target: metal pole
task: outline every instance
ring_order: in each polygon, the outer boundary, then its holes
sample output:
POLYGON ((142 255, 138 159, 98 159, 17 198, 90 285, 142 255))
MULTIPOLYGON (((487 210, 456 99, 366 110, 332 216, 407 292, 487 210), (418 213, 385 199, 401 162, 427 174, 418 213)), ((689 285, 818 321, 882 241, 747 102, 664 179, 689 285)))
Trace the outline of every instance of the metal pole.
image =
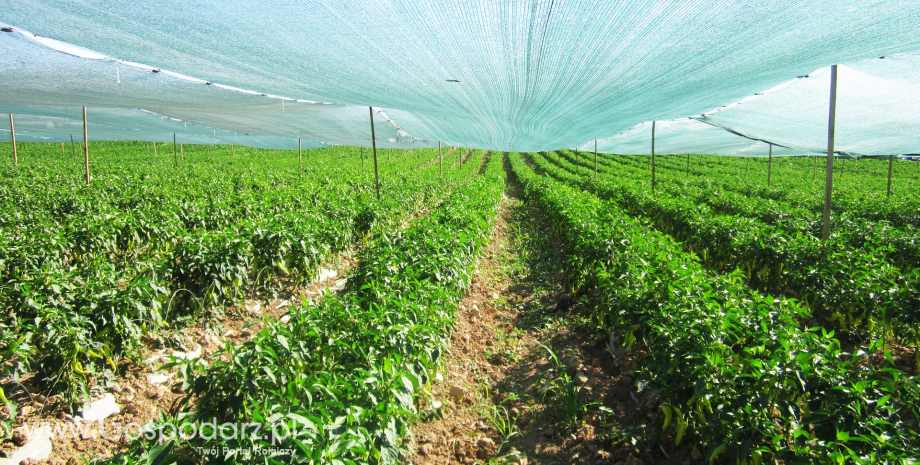
POLYGON ((595 182, 597 179, 597 141, 595 138, 594 145, 594 176, 595 182))
POLYGON ((827 151, 826 177, 822 240, 826 240, 829 236, 829 226, 831 207, 831 200, 833 176, 834 150, 835 120, 837 80, 837 65, 831 65, 831 78, 828 129, 827 151))
POLYGON ((769 189, 771 185, 771 181, 772 159, 772 143, 769 143, 768 174, 768 187, 769 189))
POLYGON ((651 151, 652 188, 654 191, 656 186, 655 171, 655 133, 656 123, 657 122, 653 121, 652 128, 651 151))
POLYGON ((372 107, 369 107, 370 118, 372 137, 372 142, 374 161, 375 185, 376 194, 378 202, 380 200, 379 181, 377 156, 375 132, 373 116, 373 111, 372 107))
POLYGON ((439 165, 440 175, 443 176, 443 164, 442 149, 442 145, 440 140, 439 142, 439 165))
POLYGON ((176 135, 174 132, 174 158, 175 166, 178 167, 178 158, 176 140, 176 135))
POLYGON ((84 152, 85 170, 86 184, 89 185, 90 183, 90 175, 89 158, 88 141, 87 116, 86 107, 83 107, 83 111, 84 145, 84 152))
POLYGON ((11 133, 13 151, 14 159, 14 165, 18 165, 18 154, 15 136, 15 129, 14 124, 13 115, 11 112, 9 116, 10 121, 11 133))
POLYGON ((890 197, 891 193, 892 173, 893 157, 889 157, 888 173, 887 184, 887 197, 891 198, 890 197))

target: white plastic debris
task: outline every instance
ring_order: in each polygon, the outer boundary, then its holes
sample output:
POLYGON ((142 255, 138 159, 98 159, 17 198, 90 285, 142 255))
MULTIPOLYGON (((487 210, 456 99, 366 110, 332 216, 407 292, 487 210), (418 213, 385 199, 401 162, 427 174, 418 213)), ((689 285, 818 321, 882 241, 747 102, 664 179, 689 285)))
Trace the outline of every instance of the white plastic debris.
POLYGON ((84 421, 93 422, 102 420, 112 415, 120 412, 120 407, 115 398, 110 392, 100 399, 91 403, 84 405, 83 410, 82 417, 84 421))

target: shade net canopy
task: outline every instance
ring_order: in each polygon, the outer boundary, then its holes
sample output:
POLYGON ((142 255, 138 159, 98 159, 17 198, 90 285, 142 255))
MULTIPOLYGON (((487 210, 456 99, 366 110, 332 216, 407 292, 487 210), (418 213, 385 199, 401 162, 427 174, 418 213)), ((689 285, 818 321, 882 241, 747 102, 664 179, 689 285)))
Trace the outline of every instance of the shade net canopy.
MULTIPOLYGON (((121 61, 54 43, 55 49, 27 32, 0 33, 0 47, 3 64, 0 68, 0 103, 32 106, 26 114, 37 117, 43 114, 41 108, 47 108, 46 117, 62 117, 60 107, 75 107, 68 110, 71 117, 83 105, 92 107, 90 138, 106 140, 102 134, 119 131, 130 122, 141 140, 164 140, 163 128, 151 119, 136 113, 122 121, 118 121, 119 112, 113 113, 116 127, 100 132, 114 118, 107 118, 102 108, 138 109, 201 126, 215 137, 214 143, 233 143, 258 141, 260 147, 281 145, 296 148, 298 136, 310 146, 337 144, 371 146, 370 115, 368 107, 325 103, 278 97, 208 82, 141 64, 121 61), (217 139, 219 129, 236 139, 230 140, 226 134, 217 139)), ((437 146, 437 142, 422 141, 412 137, 383 112, 376 108, 374 124, 378 146, 388 148, 437 146)))
MULTIPOLYGON (((853 157, 920 154, 920 53, 908 53, 855 62, 837 67, 837 79, 834 150, 842 155, 853 157)), ((827 151, 827 135, 831 74, 830 67, 825 67, 766 91, 704 115, 701 120, 756 138, 760 138, 807 151, 827 151)))
MULTIPOLYGON (((643 122, 700 115, 829 65, 920 50, 920 2, 863 0, 754 0, 570 1, 538 0, 530 1, 362 0, 350 2, 268 0, 260 2, 166 0, 154 3, 45 0, 0 0, 0 23, 92 50, 61 53, 59 44, 15 32, 0 34, 0 103, 139 108, 213 128, 275 137, 305 136, 322 143, 368 145, 368 120, 359 121, 361 108, 379 107, 379 141, 397 146, 434 146, 439 139, 449 144, 496 150, 532 151, 580 146, 591 140, 611 137, 643 122), (219 85, 254 91, 228 97, 219 85), (190 80, 165 73, 152 73, 149 66, 195 78, 190 80)), ((820 147, 790 132, 783 139, 755 130, 773 123, 737 124, 725 116, 707 115, 714 122, 790 148, 813 150, 820 147)), ((853 153, 877 154, 902 150, 900 145, 867 143, 853 153)), ((872 102, 881 113, 887 101, 872 102)), ((786 118, 794 119, 796 109, 788 108, 786 118)))
MULTIPOLYGON (((134 109, 88 107, 87 112, 87 134, 90 141, 137 140, 141 141, 220 145, 233 144, 269 149, 297 150, 299 146, 304 149, 327 147, 327 145, 311 140, 301 140, 298 146, 298 139, 273 136, 249 135, 214 129, 153 113, 149 111, 134 109)), ((0 105, 0 121, 8 122, 10 113, 14 115, 14 122, 18 142, 66 142, 83 140, 83 109, 79 107, 36 105, 0 105)), ((9 128, 1 128, 0 138, 10 141, 9 128)))
MULTIPOLYGON (((702 153, 714 155, 764 157, 771 156, 792 156, 809 155, 815 153, 793 148, 775 145, 765 141, 756 140, 732 133, 721 128, 690 118, 683 119, 655 122, 655 153, 661 155, 674 154, 702 153)), ((643 122, 615 136, 597 140, 597 152, 627 155, 648 155, 652 153, 652 122, 643 122)), ((595 147, 593 141, 578 147, 582 150, 593 151, 595 147)))

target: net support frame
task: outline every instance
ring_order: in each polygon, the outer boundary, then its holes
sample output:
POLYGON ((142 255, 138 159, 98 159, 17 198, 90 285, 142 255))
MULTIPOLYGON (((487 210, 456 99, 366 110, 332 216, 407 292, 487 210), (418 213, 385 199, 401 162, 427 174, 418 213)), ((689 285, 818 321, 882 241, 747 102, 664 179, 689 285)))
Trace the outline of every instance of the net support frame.
POLYGON ((822 235, 822 240, 827 240, 829 236, 830 216, 832 206, 831 201, 833 178, 834 150, 835 123, 836 117, 837 77, 837 65, 831 65, 828 128, 827 147, 826 177, 822 235))

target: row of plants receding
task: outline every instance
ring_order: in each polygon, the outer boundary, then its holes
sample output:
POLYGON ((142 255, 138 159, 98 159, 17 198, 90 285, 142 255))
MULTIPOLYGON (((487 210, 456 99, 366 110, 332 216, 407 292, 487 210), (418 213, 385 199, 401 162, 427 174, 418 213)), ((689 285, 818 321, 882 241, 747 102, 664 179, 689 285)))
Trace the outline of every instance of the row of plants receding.
POLYGON ((406 455, 408 427, 418 416, 416 398, 435 375, 441 354, 446 350, 457 307, 470 283, 480 249, 489 241, 504 187, 501 156, 490 157, 483 173, 459 187, 438 206, 407 230, 382 232, 360 255, 358 264, 341 295, 327 295, 316 303, 303 302, 292 308, 285 319, 271 322, 249 342, 237 346, 228 345, 214 356, 212 366, 203 369, 197 360, 181 362, 180 367, 187 396, 172 415, 146 426, 153 436, 170 435, 169 424, 192 423, 200 430, 194 437, 134 442, 114 463, 171 463, 185 460, 197 463, 397 463, 406 455), (289 435, 271 435, 267 425, 256 436, 250 431, 233 438, 222 437, 209 425, 257 423, 275 425, 277 430, 297 431, 289 435), (246 453, 274 447, 284 452, 254 457, 246 453))
POLYGON ((650 221, 629 216, 618 204, 533 172, 518 155, 511 155, 512 170, 524 186, 525 198, 536 203, 553 222, 553 228, 568 242, 568 274, 578 293, 591 303, 590 324, 640 358, 635 389, 641 393, 650 392, 645 401, 660 403, 660 415, 644 432, 651 451, 666 440, 677 446, 690 442, 702 446, 706 462, 759 464, 778 459, 790 463, 910 463, 920 452, 917 424, 920 389, 917 380, 897 370, 888 360, 873 365, 867 355, 882 350, 876 343, 846 354, 830 331, 802 326, 809 311, 794 300, 762 295, 745 287, 740 271, 718 275, 707 271, 672 238, 653 229, 650 221))
MULTIPOLYGON (((765 189, 770 194, 781 190, 775 188, 770 190, 758 184, 744 188, 737 187, 738 181, 734 174, 728 175, 719 171, 702 168, 697 171, 704 177, 689 179, 682 173, 658 173, 656 195, 666 195, 683 198, 698 204, 708 204, 714 213, 752 218, 775 227, 791 235, 802 234, 820 238, 822 230, 822 211, 794 206, 783 200, 778 200, 764 194, 765 189)), ((843 241, 850 247, 874 249, 884 252, 889 261, 906 273, 911 273, 920 261, 920 233, 916 228, 917 211, 902 202, 894 204, 886 203, 887 212, 882 219, 877 218, 877 210, 868 208, 851 211, 853 199, 865 197, 865 188, 854 193, 835 192, 835 205, 830 227, 832 235, 843 241), (840 202, 846 198, 850 198, 851 202, 840 202), (865 210, 872 211, 872 215, 866 215, 865 210), (888 219, 895 219, 897 223, 893 224, 888 219)), ((636 185, 643 184, 649 187, 650 175, 647 169, 630 167, 603 159, 599 163, 599 173, 631 178, 636 185)), ((559 151, 560 157, 572 163, 593 170, 592 161, 566 151, 559 151)), ((803 187, 799 185, 790 190, 803 187)), ((839 191, 839 184, 834 188, 839 191)))
POLYGON ((533 156, 535 164, 553 177, 595 193, 602 198, 612 200, 632 215, 649 218, 657 229, 670 235, 700 257, 702 262, 722 272, 741 270, 747 283, 766 293, 794 296, 827 326, 855 336, 866 334, 895 338, 910 345, 920 343, 920 269, 913 269, 908 275, 892 265, 883 251, 852 248, 837 236, 825 241, 799 234, 792 236, 777 228, 749 218, 715 214, 707 206, 694 203, 692 199, 673 197, 650 191, 630 180, 607 177, 594 181, 587 171, 551 153, 533 156))
MULTIPOLYGON (((407 172, 385 178, 382 187, 386 195, 379 203, 373 196, 373 181, 366 173, 353 181, 328 179, 329 172, 317 169, 304 175, 274 172, 280 167, 261 168, 270 183, 226 166, 213 168, 215 155, 203 162, 204 168, 189 167, 187 173, 155 175, 139 162, 125 168, 138 170, 131 179, 99 174, 89 189, 55 184, 62 175, 48 176, 45 184, 24 178, 23 197, 38 197, 36 190, 46 189, 54 203, 25 202, 33 207, 44 205, 46 210, 6 210, 0 227, 5 253, 1 260, 4 285, 0 293, 0 303, 10 311, 0 322, 0 366, 5 374, 15 377, 36 368, 49 393, 62 392, 70 403, 85 397, 88 378, 112 369, 120 356, 138 357, 137 346, 142 335, 196 320, 203 311, 216 311, 238 302, 257 288, 275 286, 279 277, 289 282, 302 283, 311 280, 324 259, 374 232, 389 229, 417 210, 434 203, 470 175, 473 169, 449 170, 443 177, 433 176, 431 170, 413 170, 420 160, 404 158, 396 165, 407 172), (176 188, 169 183, 192 177, 211 177, 213 182, 198 179, 194 187, 176 188), (66 214, 48 210, 67 203, 81 206, 66 214), (134 202, 121 197, 138 198, 145 192, 162 202, 134 202), (203 220, 194 228, 185 220, 199 215, 203 220), (207 212, 220 212, 204 222, 207 212), (249 181, 264 187, 249 188, 249 181)), ((314 164, 333 163, 341 167, 343 160, 314 160, 314 164)), ((97 156, 99 165, 116 162, 97 156)))
MULTIPOLYGON (((686 156, 681 155, 656 157, 656 170, 659 180, 689 184, 774 200, 791 208, 807 210, 819 218, 823 212, 825 159, 819 159, 815 165, 812 158, 773 159, 772 187, 767 188, 765 160, 757 161, 759 173, 750 176, 745 165, 751 161, 740 158, 692 155, 689 172, 695 175, 688 178, 686 156), (792 163, 792 168, 785 168, 786 163, 792 163), (699 158, 705 159, 704 163, 699 163, 699 158)), ((886 176, 864 170, 839 170, 834 176, 833 200, 836 211, 845 211, 850 216, 871 221, 886 221, 897 227, 910 227, 920 222, 920 200, 910 194, 917 189, 919 163, 896 162, 898 176, 894 179, 892 197, 886 197, 886 176)), ((599 159, 599 164, 612 163, 619 168, 643 172, 646 180, 650 178, 650 156, 605 156, 599 159)), ((887 173, 887 160, 870 160, 858 163, 884 167, 881 171, 887 173)))

